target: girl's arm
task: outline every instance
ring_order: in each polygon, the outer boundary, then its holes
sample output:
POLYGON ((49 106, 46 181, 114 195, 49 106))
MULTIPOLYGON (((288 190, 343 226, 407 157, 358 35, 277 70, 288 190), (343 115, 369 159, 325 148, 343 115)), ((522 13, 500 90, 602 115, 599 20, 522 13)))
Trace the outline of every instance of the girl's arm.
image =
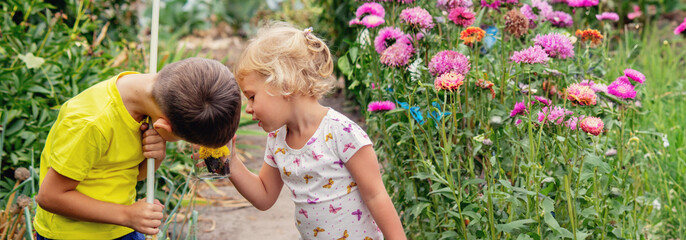
POLYGON ((254 206, 261 211, 265 211, 272 207, 278 198, 283 184, 279 170, 265 163, 262 166, 259 175, 256 175, 248 170, 242 162, 233 155, 230 164, 230 179, 240 194, 244 197, 254 206))
POLYGON ((345 164, 347 168, 356 182, 361 195, 364 202, 371 212, 372 216, 382 232, 385 238, 391 240, 402 239, 406 238, 402 225, 396 210, 383 184, 376 155, 371 145, 366 145, 358 150, 345 164))

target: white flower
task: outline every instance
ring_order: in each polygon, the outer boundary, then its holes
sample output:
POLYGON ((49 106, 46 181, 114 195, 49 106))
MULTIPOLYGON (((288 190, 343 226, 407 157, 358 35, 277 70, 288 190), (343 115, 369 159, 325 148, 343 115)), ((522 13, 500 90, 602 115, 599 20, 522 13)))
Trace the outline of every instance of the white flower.
POLYGON ((661 208, 661 202, 660 204, 659 199, 655 199, 652 203, 653 208, 657 210, 660 210, 661 208))

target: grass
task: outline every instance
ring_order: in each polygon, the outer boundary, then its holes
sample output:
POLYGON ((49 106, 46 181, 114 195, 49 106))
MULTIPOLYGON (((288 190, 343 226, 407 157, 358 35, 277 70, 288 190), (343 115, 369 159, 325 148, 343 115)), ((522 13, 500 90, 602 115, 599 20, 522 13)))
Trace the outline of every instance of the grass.
POLYGON ((686 107, 686 89, 684 85, 686 81, 686 51, 683 47, 686 41, 683 37, 671 35, 670 29, 659 29, 650 34, 646 34, 649 38, 635 42, 626 41, 620 44, 618 58, 615 62, 618 66, 633 66, 643 72, 647 78, 642 104, 643 108, 637 121, 636 141, 629 140, 628 147, 635 147, 645 155, 636 157, 645 161, 634 163, 643 165, 642 176, 647 194, 644 200, 652 202, 652 212, 645 216, 649 223, 644 229, 647 239, 686 238, 686 215, 683 214, 686 209, 686 190, 681 186, 686 186, 686 146, 684 140, 684 133, 683 120, 686 119, 683 111, 686 107), (665 36, 666 40, 658 36, 665 36))

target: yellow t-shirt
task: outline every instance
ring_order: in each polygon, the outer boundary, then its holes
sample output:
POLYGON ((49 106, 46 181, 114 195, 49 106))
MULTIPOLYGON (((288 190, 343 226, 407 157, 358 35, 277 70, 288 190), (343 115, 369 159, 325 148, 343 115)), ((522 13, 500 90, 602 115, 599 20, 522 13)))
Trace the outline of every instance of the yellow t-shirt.
MULTIPOLYGON (((117 76, 92 86, 63 104, 57 119, 49 132, 45 147, 41 155, 40 170, 40 184, 44 179, 49 167, 62 175, 80 182, 76 188, 77 191, 97 200, 126 205, 133 204, 136 196, 135 187, 137 182, 138 166, 143 160, 140 124, 128 112, 123 103, 115 82, 122 76, 130 74, 138 74, 134 72, 123 72, 117 76)), ((130 233, 133 229, 117 225, 80 221, 49 212, 38 207, 34 222, 34 226, 37 232, 44 237, 52 239, 114 239, 130 233)))

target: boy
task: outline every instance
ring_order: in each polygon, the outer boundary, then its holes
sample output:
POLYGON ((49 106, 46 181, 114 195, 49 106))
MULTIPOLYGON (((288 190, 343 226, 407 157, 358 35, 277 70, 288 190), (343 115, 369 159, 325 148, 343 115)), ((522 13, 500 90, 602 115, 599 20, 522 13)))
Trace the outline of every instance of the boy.
POLYGON ((149 204, 142 200, 134 203, 136 182, 145 178, 146 164, 144 157, 156 157, 156 169, 164 158, 165 141, 176 141, 182 139, 192 143, 213 147, 225 145, 234 135, 238 125, 241 108, 240 91, 233 75, 227 67, 217 61, 199 58, 190 58, 166 66, 157 74, 140 74, 133 72, 124 72, 113 78, 95 85, 64 103, 47 139, 40 163, 40 188, 35 200, 39 203, 34 223, 39 239, 134 239, 142 234, 156 234, 163 218, 161 203, 149 204), (146 129, 141 124, 147 117, 159 136, 152 131, 146 131, 142 143, 140 129, 146 129))

